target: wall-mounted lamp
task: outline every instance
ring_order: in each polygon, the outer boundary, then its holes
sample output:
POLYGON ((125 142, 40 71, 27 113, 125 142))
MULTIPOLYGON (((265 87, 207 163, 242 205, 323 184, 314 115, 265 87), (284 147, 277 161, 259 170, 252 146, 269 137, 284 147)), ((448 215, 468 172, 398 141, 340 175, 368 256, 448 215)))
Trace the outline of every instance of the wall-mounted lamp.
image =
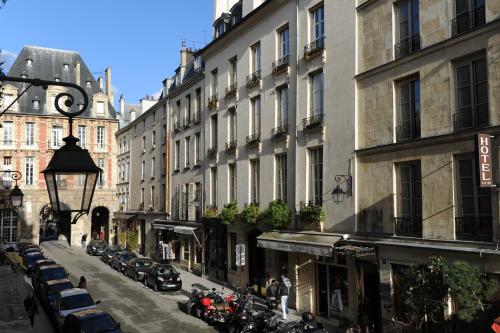
POLYGON ((335 203, 339 204, 343 202, 344 196, 348 195, 349 196, 353 195, 352 194, 352 176, 350 175, 337 175, 335 176, 336 186, 332 192, 332 198, 335 203), (343 184, 345 183, 344 188, 340 186, 343 184))

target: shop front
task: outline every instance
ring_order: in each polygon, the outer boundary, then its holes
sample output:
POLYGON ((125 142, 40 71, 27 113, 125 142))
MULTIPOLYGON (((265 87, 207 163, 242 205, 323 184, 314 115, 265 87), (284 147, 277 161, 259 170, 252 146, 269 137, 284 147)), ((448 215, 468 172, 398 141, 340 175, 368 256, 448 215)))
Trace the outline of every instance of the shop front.
POLYGON ((203 247, 205 250, 204 254, 203 275, 223 283, 228 283, 228 257, 227 226, 216 219, 207 219, 204 223, 203 247))

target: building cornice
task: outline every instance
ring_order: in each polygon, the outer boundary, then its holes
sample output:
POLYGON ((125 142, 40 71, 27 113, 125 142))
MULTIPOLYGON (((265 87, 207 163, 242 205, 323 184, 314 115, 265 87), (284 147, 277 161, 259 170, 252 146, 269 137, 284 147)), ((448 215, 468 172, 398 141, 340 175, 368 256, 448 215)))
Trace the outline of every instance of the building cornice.
MULTIPOLYGON (((57 114, 45 114, 47 113, 39 114, 30 113, 16 112, 8 112, 4 114, 5 117, 10 116, 16 117, 17 116, 22 116, 40 118, 62 119, 64 119, 67 123, 67 117, 57 114)), ((78 122, 79 120, 94 121, 99 121, 115 123, 119 123, 119 120, 115 118, 105 118, 83 117, 75 117, 73 121, 78 122)))

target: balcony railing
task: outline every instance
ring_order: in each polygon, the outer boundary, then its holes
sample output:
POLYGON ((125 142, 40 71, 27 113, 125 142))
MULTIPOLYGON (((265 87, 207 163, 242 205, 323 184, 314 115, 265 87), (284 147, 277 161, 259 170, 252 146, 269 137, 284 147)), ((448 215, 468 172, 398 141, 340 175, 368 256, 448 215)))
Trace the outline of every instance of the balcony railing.
POLYGON ((217 151, 217 147, 212 147, 207 149, 207 157, 212 158, 216 155, 217 151))
POLYGON ((395 231, 395 236, 416 237, 422 237, 422 221, 421 217, 394 217, 395 231))
POLYGON ((261 70, 259 70, 247 76, 246 81, 246 87, 249 88, 249 89, 257 86, 260 85, 261 79, 261 70))
POLYGON ((322 127, 324 124, 324 115, 322 114, 320 115, 318 115, 306 118, 303 119, 303 129, 309 129, 322 127))
POLYGON ((276 74, 287 68, 289 65, 289 55, 286 55, 281 58, 274 62, 273 61, 272 68, 272 73, 275 74, 276 74))
POLYGON ((184 120, 183 127, 186 128, 190 127, 191 123, 191 122, 190 118, 185 118, 184 120))
POLYGON ((403 121, 401 125, 396 127, 396 136, 397 142, 412 140, 420 138, 421 133, 420 126, 420 119, 421 118, 417 117, 413 120, 403 121))
POLYGON ((304 209, 306 207, 312 207, 310 206, 317 207, 317 206, 321 207, 323 203, 322 204, 322 200, 318 199, 319 200, 301 201, 300 204, 300 209, 304 209))
POLYGON ((209 97, 207 105, 208 109, 212 111, 217 109, 218 107, 218 98, 217 94, 216 94, 209 97))
POLYGON ((254 145, 260 143, 261 139, 261 133, 256 133, 251 135, 250 135, 246 137, 246 145, 249 146, 254 145))
POLYGON ((465 111, 460 112, 453 115, 453 119, 454 127, 455 131, 462 130, 477 128, 486 126, 490 125, 489 124, 488 104, 486 102, 485 104, 477 105, 475 109, 471 108, 465 109, 465 111))
POLYGON ((485 241, 487 242, 492 240, 492 216, 468 216, 466 217, 459 217, 455 218, 456 228, 456 239, 460 240, 477 241, 485 241))
POLYGON ((400 41, 400 43, 395 45, 395 57, 396 59, 407 56, 421 49, 420 40, 420 34, 416 34, 411 36, 400 41))
POLYGON ((470 11, 461 13, 456 16, 451 22, 452 30, 452 36, 455 36, 471 30, 481 26, 485 25, 486 22, 485 17, 485 7, 483 6, 474 9, 470 11))
POLYGON ((287 124, 283 124, 283 125, 276 127, 271 130, 272 137, 275 138, 281 137, 287 135, 288 133, 288 126, 287 124))
POLYGON ((225 98, 228 99, 235 98, 236 96, 238 86, 237 82, 236 82, 228 86, 225 91, 225 98))
POLYGON ((317 55, 324 50, 325 44, 325 37, 323 36, 316 39, 316 40, 309 44, 304 47, 304 57, 306 60, 316 55, 317 55))
POLYGON ((199 111, 195 111, 193 115, 193 123, 196 124, 200 123, 201 121, 201 112, 199 111))
POLYGON ((237 145, 237 140, 232 140, 228 142, 226 142, 225 147, 226 152, 230 152, 235 150, 237 145))

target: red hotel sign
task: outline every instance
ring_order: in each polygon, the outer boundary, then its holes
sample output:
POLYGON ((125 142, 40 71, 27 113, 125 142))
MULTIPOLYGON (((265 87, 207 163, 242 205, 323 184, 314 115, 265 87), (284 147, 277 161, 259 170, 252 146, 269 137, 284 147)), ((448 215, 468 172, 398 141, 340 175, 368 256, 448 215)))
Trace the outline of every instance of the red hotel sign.
POLYGON ((493 187, 492 176, 492 170, 491 147, 491 136, 486 134, 478 134, 478 155, 479 177, 480 187, 493 187))

